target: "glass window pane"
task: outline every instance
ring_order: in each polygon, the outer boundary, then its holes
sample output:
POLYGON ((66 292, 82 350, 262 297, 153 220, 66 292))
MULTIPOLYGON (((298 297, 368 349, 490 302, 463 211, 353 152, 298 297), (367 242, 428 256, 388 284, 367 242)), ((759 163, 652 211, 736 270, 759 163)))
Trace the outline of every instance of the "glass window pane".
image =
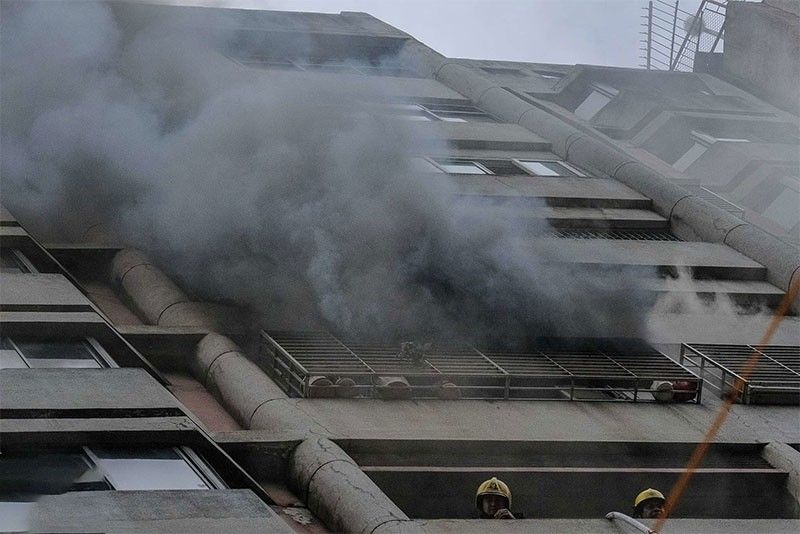
POLYGON ((208 485, 181 456, 172 449, 148 449, 144 450, 128 449, 110 449, 92 448, 92 452, 98 457, 98 465, 114 488, 118 490, 148 490, 171 489, 175 490, 204 489, 209 489, 208 485))
POLYGON ((571 170, 559 162, 549 161, 520 160, 519 163, 528 171, 538 176, 575 176, 576 174, 571 170))
POLYGON ((593 90, 589 95, 574 111, 575 115, 585 120, 589 120, 593 117, 604 107, 611 101, 610 97, 595 90, 593 90))
POLYGON ((34 504, 33 502, 8 502, 0 501, 0 532, 27 532, 29 528, 30 513, 34 504))
POLYGON ((674 168, 680 171, 684 171, 698 159, 707 151, 707 147, 703 144, 696 142, 686 153, 673 164, 674 168))
POLYGON ((84 340, 51 340, 19 339, 15 337, 14 341, 26 359, 44 360, 49 359, 82 360, 94 360, 94 354, 84 340))
POLYGON ((94 359, 72 359, 58 358, 40 359, 28 358, 27 360, 31 368, 103 368, 98 361, 94 359))
POLYGON ((410 167, 412 172, 429 173, 442 173, 443 171, 431 163, 427 160, 423 158, 412 158, 410 167))
POLYGON ((62 452, 48 452, 41 451, 32 453, 7 453, 0 455, 0 491, 18 492, 10 499, 8 493, 0 494, 0 501, 24 501, 29 499, 20 497, 26 494, 60 494, 74 489, 82 477, 91 470, 84 454, 76 451, 62 452))
POLYGON ((24 272, 12 249, 2 248, 0 251, 0 272, 11 273, 19 273, 24 272))
POLYGON ((28 367, 15 349, 0 349, 0 369, 5 368, 26 368, 28 367))
POLYGON ((438 113, 437 116, 443 121, 450 122, 454 122, 465 123, 469 121, 465 117, 469 115, 448 114, 438 113))
POLYGON ((392 116, 393 116, 407 120, 420 121, 433 121, 433 118, 426 113, 426 112, 421 106, 413 104, 393 104, 386 107, 391 111, 392 116))
POLYGON ((452 174, 487 174, 486 171, 474 162, 470 161, 436 160, 437 162, 445 172, 452 174))

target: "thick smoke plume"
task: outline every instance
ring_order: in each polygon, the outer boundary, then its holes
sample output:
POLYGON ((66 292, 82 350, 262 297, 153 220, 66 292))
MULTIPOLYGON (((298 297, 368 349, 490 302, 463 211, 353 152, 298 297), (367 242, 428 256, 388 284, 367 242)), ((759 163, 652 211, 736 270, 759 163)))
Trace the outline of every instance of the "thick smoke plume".
POLYGON ((551 254, 524 236, 545 229, 546 223, 515 223, 499 209, 490 209, 459 199, 456 186, 445 177, 415 172, 409 165, 410 158, 447 149, 430 141, 408 121, 387 120, 366 112, 363 102, 387 100, 380 88, 368 91, 330 76, 278 73, 242 67, 216 52, 227 37, 219 32, 178 31, 174 24, 154 23, 121 6, 87 2, 2 3, 2 200, 35 234, 49 240, 80 240, 92 225, 105 225, 124 244, 145 249, 199 298, 233 300, 257 312, 267 325, 298 328, 323 326, 342 333, 388 339, 462 337, 474 340, 501 339, 512 342, 543 335, 598 335, 609 330, 634 337, 640 333, 642 296, 626 273, 555 263, 551 254))

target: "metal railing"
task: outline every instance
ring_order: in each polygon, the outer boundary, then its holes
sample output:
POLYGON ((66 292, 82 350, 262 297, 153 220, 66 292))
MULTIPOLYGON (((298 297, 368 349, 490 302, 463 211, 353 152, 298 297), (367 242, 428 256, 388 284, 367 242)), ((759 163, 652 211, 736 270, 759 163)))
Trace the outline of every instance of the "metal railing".
POLYGON ((645 54, 639 57, 642 61, 641 66, 650 70, 693 71, 695 58, 699 52, 715 52, 724 38, 724 32, 727 0, 702 0, 696 12, 693 13, 680 8, 679 1, 671 2, 664 0, 651 0, 643 9, 642 35, 640 51, 645 54))
POLYGON ((617 230, 585 228, 566 228, 564 229, 552 229, 549 233, 552 237, 576 239, 600 239, 623 240, 650 241, 680 241, 680 239, 665 230, 644 230, 622 229, 617 230))
POLYGON ((737 380, 742 380, 740 373, 750 356, 755 353, 759 354, 759 360, 755 369, 743 383, 744 387, 737 401, 744 404, 795 404, 800 402, 800 346, 768 345, 759 349, 751 345, 715 344, 683 344, 681 348, 680 363, 687 368, 696 370, 696 374, 704 379, 706 383, 722 396, 730 394, 737 380))
POLYGON ((415 363, 402 358, 398 345, 369 343, 340 339, 328 332, 308 331, 262 331, 262 358, 267 372, 289 395, 294 397, 337 396, 371 398, 460 398, 510 400, 520 399, 639 402, 671 401, 701 403, 702 380, 696 375, 650 346, 638 341, 603 340, 579 345, 570 342, 518 351, 478 347, 454 343, 438 343, 426 348, 423 358, 415 363), (387 377, 395 379, 395 388, 386 384, 387 377))

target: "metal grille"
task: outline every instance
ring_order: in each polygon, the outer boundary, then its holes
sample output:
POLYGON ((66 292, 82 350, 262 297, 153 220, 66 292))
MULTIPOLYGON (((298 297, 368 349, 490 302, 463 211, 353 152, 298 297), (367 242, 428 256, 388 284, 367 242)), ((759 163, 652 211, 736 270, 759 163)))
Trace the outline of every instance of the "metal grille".
POLYGON ((681 351, 680 363, 690 368, 694 367, 707 383, 723 396, 731 392, 735 382, 741 378, 740 374, 751 355, 758 354, 759 360, 754 370, 744 383, 744 388, 738 401, 745 404, 795 404, 800 402, 800 346, 769 345, 759 349, 751 345, 697 344, 683 344, 681 351))
POLYGON ((714 52, 724 39, 724 30, 727 0, 701 0, 698 9, 694 13, 681 9, 678 1, 652 0, 643 9, 641 51, 645 54, 640 56, 641 66, 650 70, 693 71, 695 58, 701 52, 714 52))
POLYGON ((333 396, 385 397, 386 377, 402 378, 405 398, 439 398, 455 392, 462 398, 483 399, 522 399, 653 402, 655 382, 682 383, 687 392, 680 400, 700 403, 702 380, 690 371, 642 342, 602 340, 590 343, 570 341, 522 351, 448 343, 433 344, 425 350, 424 358, 415 363, 399 357, 400 347, 396 345, 368 343, 338 338, 327 332, 297 332, 271 331, 262 333, 262 353, 268 372, 287 393, 296 397, 333 396), (340 389, 334 384, 348 378, 348 387, 340 389))
POLYGON ((640 230, 614 230, 592 229, 554 229, 549 233, 554 237, 560 238, 583 239, 602 239, 625 240, 658 241, 681 241, 668 231, 640 230))

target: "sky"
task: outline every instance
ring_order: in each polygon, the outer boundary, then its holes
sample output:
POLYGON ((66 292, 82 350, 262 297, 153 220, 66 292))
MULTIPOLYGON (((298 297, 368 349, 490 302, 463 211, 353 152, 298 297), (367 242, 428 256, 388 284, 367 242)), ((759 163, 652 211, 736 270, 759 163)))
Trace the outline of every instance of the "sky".
MULTIPOLYGON (((360 11, 366 12, 408 33, 446 56, 530 62, 575 64, 579 63, 631 67, 640 66, 640 30, 646 0, 171 0, 170 3, 262 9, 321 12, 360 11)), ((699 0, 681 0, 680 7, 691 12, 696 10, 699 0)))

